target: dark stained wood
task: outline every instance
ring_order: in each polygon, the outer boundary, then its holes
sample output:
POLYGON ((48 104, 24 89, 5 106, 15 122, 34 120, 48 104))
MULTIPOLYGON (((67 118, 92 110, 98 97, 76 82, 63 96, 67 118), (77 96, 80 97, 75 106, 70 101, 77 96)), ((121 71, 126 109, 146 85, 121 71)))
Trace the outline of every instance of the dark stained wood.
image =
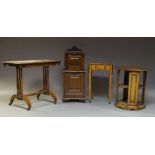
POLYGON ((79 72, 74 73, 76 72, 71 72, 73 73, 65 71, 64 74, 64 82, 65 80, 64 87, 64 94, 65 98, 85 98, 84 91, 85 87, 84 89, 85 81, 84 82, 85 75, 85 71, 81 72, 77 73, 79 72))
POLYGON ((64 88, 63 101, 72 100, 80 100, 85 101, 85 77, 84 64, 84 60, 85 56, 84 52, 83 52, 75 47, 66 52, 65 55, 64 79, 64 88))
POLYGON ((4 66, 8 65, 11 66, 16 67, 16 76, 17 82, 16 80, 17 90, 17 94, 12 96, 10 100, 9 106, 10 105, 11 105, 15 99, 22 100, 24 100, 28 107, 28 110, 32 109, 31 108, 31 103, 29 99, 28 100, 28 96, 37 95, 37 100, 41 94, 48 95, 49 95, 54 99, 54 103, 58 102, 57 101, 57 98, 54 92, 50 90, 49 85, 50 84, 49 79, 49 66, 53 66, 57 64, 60 64, 60 61, 52 60, 25 60, 23 61, 7 61, 1 62, 5 65, 4 66), (23 74, 22 74, 24 66, 25 67, 37 67, 39 66, 43 67, 43 89, 35 93, 23 94, 23 74))
POLYGON ((82 52, 76 52, 72 51, 74 52, 66 52, 65 57, 65 70, 68 70, 73 71, 73 70, 77 71, 84 70, 84 53, 82 52))

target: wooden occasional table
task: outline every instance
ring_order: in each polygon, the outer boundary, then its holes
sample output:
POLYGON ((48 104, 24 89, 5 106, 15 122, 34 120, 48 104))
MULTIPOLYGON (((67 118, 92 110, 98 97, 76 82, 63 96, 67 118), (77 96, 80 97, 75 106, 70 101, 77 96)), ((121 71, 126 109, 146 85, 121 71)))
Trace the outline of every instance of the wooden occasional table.
POLYGON ((89 64, 88 72, 89 76, 89 98, 91 99, 93 98, 92 93, 92 72, 95 71, 108 71, 109 73, 109 78, 108 76, 109 80, 109 89, 108 94, 109 104, 110 104, 112 97, 112 80, 113 66, 112 64, 100 63, 93 63, 89 64))
POLYGON ((30 96, 37 95, 37 98, 38 100, 41 94, 48 95, 49 95, 54 99, 54 103, 58 102, 57 101, 57 98, 54 92, 50 90, 49 85, 49 66, 53 66, 57 64, 60 64, 60 61, 52 60, 26 60, 22 61, 7 61, 1 62, 5 65, 4 66, 8 65, 9 66, 16 67, 16 71, 17 87, 17 94, 12 96, 10 100, 9 106, 10 105, 13 103, 14 99, 23 100, 24 100, 28 107, 28 110, 32 109, 31 108, 31 103, 27 96, 30 96), (23 68, 29 68, 31 67, 43 67, 43 89, 38 91, 37 93, 23 94, 23 73, 22 75, 23 68))
POLYGON ((148 69, 141 67, 119 66, 121 67, 116 67, 117 71, 116 91, 116 103, 115 105, 116 107, 128 110, 137 110, 144 109, 145 107, 144 103, 146 86, 147 73, 148 69), (123 88, 123 99, 119 99, 119 88, 123 88), (123 74, 124 78, 124 82, 121 83, 121 73, 125 73, 123 74), (142 90, 142 94, 140 94, 140 89, 142 90), (142 76, 142 81, 141 79, 142 76))

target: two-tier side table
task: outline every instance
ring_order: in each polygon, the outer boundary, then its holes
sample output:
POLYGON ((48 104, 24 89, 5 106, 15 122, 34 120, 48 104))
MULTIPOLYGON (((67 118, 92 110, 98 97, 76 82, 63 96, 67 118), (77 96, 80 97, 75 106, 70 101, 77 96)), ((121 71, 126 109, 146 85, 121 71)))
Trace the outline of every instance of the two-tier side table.
POLYGON ((121 67, 116 67, 117 71, 116 91, 116 103, 115 105, 116 107, 128 110, 137 110, 144 109, 145 107, 144 103, 145 97, 146 84, 147 74, 148 69, 141 67, 119 66, 121 67), (122 88, 122 93, 119 93, 119 88, 122 88), (123 77, 124 81, 122 83, 121 81, 123 77), (122 94, 122 98, 118 97, 122 94))
POLYGON ((25 60, 23 61, 7 61, 1 62, 5 65, 4 66, 8 65, 9 66, 16 67, 16 71, 17 87, 17 94, 16 94, 11 97, 9 105, 11 105, 13 103, 14 99, 20 100, 24 100, 28 107, 28 110, 32 109, 31 108, 31 103, 27 96, 30 96, 37 95, 37 100, 41 94, 48 95, 49 95, 54 99, 54 103, 58 102, 57 101, 57 98, 54 92, 55 91, 51 91, 49 85, 50 85, 49 74, 49 66, 53 66, 57 64, 60 64, 60 61, 54 60, 25 60), (27 94, 23 94, 23 68, 30 68, 32 67, 43 67, 43 89, 38 91, 39 92, 27 94))

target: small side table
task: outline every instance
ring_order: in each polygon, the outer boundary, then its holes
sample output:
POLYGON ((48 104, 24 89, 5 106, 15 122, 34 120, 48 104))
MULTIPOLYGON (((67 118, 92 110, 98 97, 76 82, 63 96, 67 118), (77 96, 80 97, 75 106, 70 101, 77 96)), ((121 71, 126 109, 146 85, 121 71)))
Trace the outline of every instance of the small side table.
POLYGON ((144 109, 145 107, 144 103, 145 97, 146 84, 147 74, 148 69, 140 67, 120 66, 122 67, 116 67, 117 71, 116 91, 116 103, 115 105, 116 107, 128 110, 137 110, 144 109), (119 88, 123 88, 123 99, 119 99, 119 88), (124 73, 124 83, 121 83, 120 81, 121 77, 121 73, 124 73), (140 93, 140 88, 142 91, 141 95, 140 93), (141 79, 142 77, 142 81, 141 79))
POLYGON ((108 71, 109 73, 109 77, 108 75, 109 81, 109 85, 108 96, 109 104, 110 104, 112 97, 112 80, 113 66, 112 64, 100 63, 93 63, 89 64, 88 72, 89 76, 89 93, 90 103, 92 98, 93 98, 92 93, 92 72, 95 71, 108 71))
POLYGON ((7 61, 1 62, 5 65, 4 66, 8 65, 16 68, 16 80, 17 90, 17 94, 16 94, 11 97, 9 105, 11 105, 15 99, 20 100, 24 100, 28 107, 27 111, 31 109, 31 103, 28 97, 28 96, 32 96, 36 94, 38 101, 41 94, 48 95, 49 95, 53 98, 55 105, 57 101, 57 98, 54 92, 50 90, 49 69, 50 66, 54 66, 61 63, 59 62, 61 61, 53 60, 48 60, 42 59, 44 60, 32 60, 14 61, 7 61), (42 89, 35 93, 24 94, 23 91, 23 68, 30 68, 33 67, 43 67, 43 89, 42 89))

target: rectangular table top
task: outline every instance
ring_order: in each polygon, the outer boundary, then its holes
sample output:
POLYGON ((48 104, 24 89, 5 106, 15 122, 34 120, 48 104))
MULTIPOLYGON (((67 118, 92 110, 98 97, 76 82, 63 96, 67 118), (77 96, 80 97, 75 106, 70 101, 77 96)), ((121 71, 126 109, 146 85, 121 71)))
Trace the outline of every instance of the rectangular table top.
POLYGON ((45 65, 49 65, 47 66, 52 65, 60 64, 60 61, 56 60, 53 60, 43 59, 41 60, 22 60, 14 61, 16 60, 12 61, 5 61, 1 62, 5 65, 14 66, 20 66, 24 67, 29 66, 37 66, 41 65, 41 66, 45 65))
POLYGON ((144 67, 136 66, 117 66, 116 69, 118 70, 131 71, 149 71, 149 69, 144 67))
POLYGON ((114 65, 111 63, 106 62, 104 63, 91 63, 88 65, 114 65))

